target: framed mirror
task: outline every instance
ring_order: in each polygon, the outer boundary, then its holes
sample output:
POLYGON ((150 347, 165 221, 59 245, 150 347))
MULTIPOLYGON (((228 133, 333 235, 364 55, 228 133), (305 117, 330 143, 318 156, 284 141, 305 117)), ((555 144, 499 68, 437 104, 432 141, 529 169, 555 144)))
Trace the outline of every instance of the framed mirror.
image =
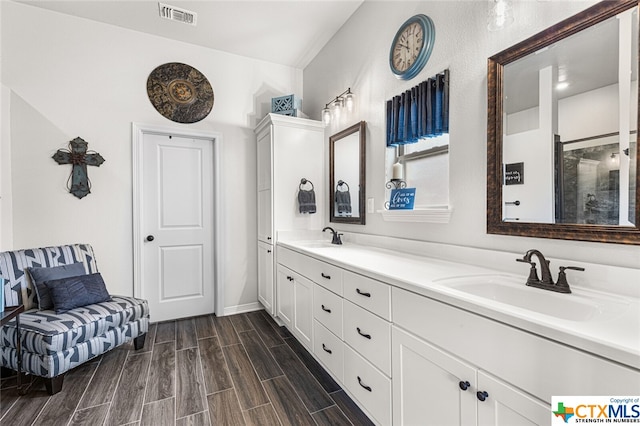
POLYGON ((487 233, 629 244, 640 244, 640 200, 637 147, 638 135, 638 1, 619 0, 601 2, 495 55, 488 59, 487 196, 487 233))
POLYGON ((365 225, 365 161, 366 128, 365 120, 329 137, 330 153, 329 185, 330 191, 330 222, 357 224, 365 225))

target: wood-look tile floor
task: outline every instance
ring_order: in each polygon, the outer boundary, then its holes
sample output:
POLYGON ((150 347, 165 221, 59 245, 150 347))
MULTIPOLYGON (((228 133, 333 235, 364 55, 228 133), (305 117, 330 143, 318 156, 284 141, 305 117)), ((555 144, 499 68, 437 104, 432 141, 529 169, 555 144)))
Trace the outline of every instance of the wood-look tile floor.
POLYGON ((279 327, 264 310, 224 317, 210 315, 152 324, 142 350, 134 351, 131 344, 124 345, 67 373, 62 391, 54 396, 47 395, 42 380, 28 375, 24 380, 31 381, 27 395, 17 396, 15 377, 3 379, 0 385, 0 423, 14 426, 25 425, 214 425, 293 425, 371 425, 370 421, 329 375, 284 327, 279 327))

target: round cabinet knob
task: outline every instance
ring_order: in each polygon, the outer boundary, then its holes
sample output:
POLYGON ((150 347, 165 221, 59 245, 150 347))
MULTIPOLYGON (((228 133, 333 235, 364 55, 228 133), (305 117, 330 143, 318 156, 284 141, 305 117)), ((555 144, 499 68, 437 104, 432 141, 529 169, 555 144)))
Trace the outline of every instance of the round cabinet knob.
POLYGON ((488 397, 489 396, 487 392, 485 391, 479 391, 478 390, 477 395, 478 400, 483 401, 485 401, 488 397))
POLYGON ((155 239, 153 235, 149 235, 146 237, 146 241, 150 242, 153 241, 155 240, 153 239, 155 239))
POLYGON ((460 389, 464 391, 465 391, 469 388, 470 384, 468 381, 460 381, 459 384, 460 389))

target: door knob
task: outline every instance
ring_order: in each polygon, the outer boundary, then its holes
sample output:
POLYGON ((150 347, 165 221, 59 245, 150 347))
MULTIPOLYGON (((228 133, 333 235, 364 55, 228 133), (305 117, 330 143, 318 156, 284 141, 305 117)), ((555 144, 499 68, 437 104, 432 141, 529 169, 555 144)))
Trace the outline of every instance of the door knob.
POLYGON ((149 235, 146 237, 146 241, 150 242, 154 240, 154 236, 153 235, 149 235))

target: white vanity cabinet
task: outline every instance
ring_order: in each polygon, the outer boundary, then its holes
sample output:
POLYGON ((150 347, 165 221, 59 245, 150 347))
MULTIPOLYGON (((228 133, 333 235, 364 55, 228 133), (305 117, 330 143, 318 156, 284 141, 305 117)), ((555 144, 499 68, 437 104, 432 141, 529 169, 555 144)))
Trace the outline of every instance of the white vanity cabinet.
MULTIPOLYGON (((550 424, 552 396, 609 395, 637 395, 640 385, 640 370, 608 359, 604 356, 577 349, 561 339, 509 325, 507 321, 457 306, 455 300, 447 302, 421 294, 372 278, 380 275, 366 276, 366 268, 357 263, 352 270, 323 261, 321 255, 308 255, 278 245, 278 315, 296 337, 302 341, 345 390, 376 424, 387 425, 543 425, 550 424), (306 316, 298 324, 312 324, 313 334, 301 333, 295 317, 304 313, 297 306, 304 306, 306 316), (305 283, 297 296, 297 281, 305 283)), ((460 273, 455 264, 450 273, 460 273)))
MULTIPOLYGON (((271 246, 271 256, 266 256, 267 248, 258 245, 258 300, 271 315, 276 315, 276 302, 277 292, 274 287, 275 256, 273 247, 279 230, 301 230, 320 229, 324 222, 325 207, 324 196, 325 191, 324 178, 324 125, 318 121, 286 116, 277 114, 268 114, 258 125, 255 130, 257 141, 257 233, 258 241, 271 246), (313 183, 316 199, 316 213, 310 214, 299 213, 297 195, 300 183, 303 178, 313 183)), ((310 189, 309 183, 303 189, 310 189)))

